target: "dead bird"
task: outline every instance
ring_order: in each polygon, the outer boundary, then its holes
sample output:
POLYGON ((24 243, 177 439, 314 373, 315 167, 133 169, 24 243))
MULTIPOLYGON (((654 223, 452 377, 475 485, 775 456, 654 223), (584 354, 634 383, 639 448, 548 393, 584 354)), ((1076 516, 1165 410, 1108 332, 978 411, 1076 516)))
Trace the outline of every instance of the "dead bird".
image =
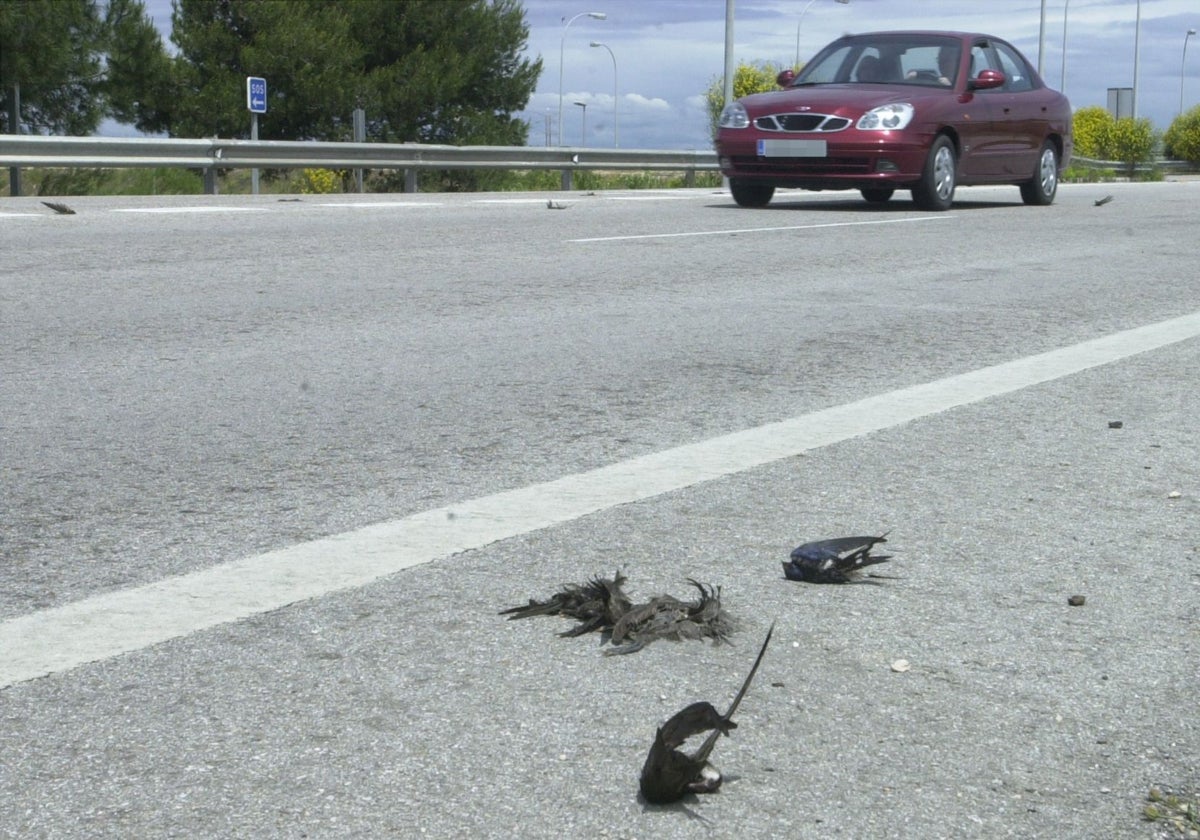
POLYGON ((503 610, 499 614, 508 615, 510 620, 546 615, 557 615, 575 619, 580 622, 577 626, 559 635, 566 636, 576 636, 597 630, 602 631, 611 629, 632 605, 632 601, 622 588, 628 579, 618 571, 611 580, 595 576, 584 584, 568 584, 546 600, 540 601, 531 598, 527 604, 503 610))
POLYGON ((871 549, 877 544, 886 542, 885 534, 877 537, 863 536, 839 538, 811 542, 800 545, 791 552, 790 561, 782 563, 786 579, 814 583, 850 583, 859 578, 864 568, 890 560, 892 555, 871 555, 871 549))
POLYGON ((655 739, 641 772, 640 789, 643 796, 650 803, 665 804, 677 801, 688 793, 708 793, 716 791, 722 783, 722 775, 707 761, 720 734, 726 735, 737 726, 732 717, 746 693, 760 665, 773 633, 774 622, 768 631, 754 664, 726 713, 721 716, 710 703, 703 701, 692 704, 677 713, 656 731, 655 739), (690 756, 678 749, 688 738, 706 731, 711 732, 697 750, 690 756))
POLYGON ((658 596, 643 604, 632 606, 620 617, 612 628, 611 641, 614 647, 605 651, 605 655, 623 654, 636 652, 657 639, 687 640, 711 638, 717 643, 727 640, 733 628, 733 621, 721 605, 721 590, 689 578, 688 582, 699 591, 698 599, 691 601, 682 601, 670 595, 658 596))
POLYGON ((66 215, 72 215, 77 213, 66 204, 58 202, 41 201, 42 204, 51 209, 57 214, 66 215))

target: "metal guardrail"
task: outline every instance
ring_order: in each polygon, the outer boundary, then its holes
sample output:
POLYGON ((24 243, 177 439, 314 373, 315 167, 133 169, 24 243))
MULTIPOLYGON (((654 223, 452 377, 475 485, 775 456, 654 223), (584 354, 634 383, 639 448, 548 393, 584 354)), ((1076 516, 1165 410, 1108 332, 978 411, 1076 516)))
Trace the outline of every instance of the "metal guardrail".
MULTIPOLYGON (((1134 171, 1139 172, 1158 170, 1181 173, 1195 171, 1195 165, 1185 161, 1157 158, 1152 160, 1138 163, 1134 165, 1134 171)), ((1121 172, 1129 171, 1129 163, 1124 161, 1113 161, 1094 159, 1073 154, 1069 163, 1073 166, 1078 166, 1093 169, 1109 169, 1121 172)))
POLYGON ((182 167, 212 170, 224 168, 327 168, 416 170, 428 169, 449 170, 460 169, 563 170, 564 188, 569 188, 571 172, 579 170, 718 171, 717 156, 711 151, 632 150, 558 147, 455 146, 451 145, 228 140, 216 138, 200 139, 68 137, 0 134, 0 167, 182 167))

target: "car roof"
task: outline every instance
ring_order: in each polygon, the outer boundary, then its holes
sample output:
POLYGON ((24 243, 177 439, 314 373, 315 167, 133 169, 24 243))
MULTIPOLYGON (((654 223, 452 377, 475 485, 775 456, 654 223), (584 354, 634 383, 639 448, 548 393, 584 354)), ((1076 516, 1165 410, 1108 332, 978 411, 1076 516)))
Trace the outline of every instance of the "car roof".
POLYGON ((871 31, 856 33, 847 33, 837 40, 865 37, 882 36, 933 36, 950 37, 963 40, 981 38, 999 40, 1004 39, 984 33, 942 30, 886 30, 884 31, 871 31))

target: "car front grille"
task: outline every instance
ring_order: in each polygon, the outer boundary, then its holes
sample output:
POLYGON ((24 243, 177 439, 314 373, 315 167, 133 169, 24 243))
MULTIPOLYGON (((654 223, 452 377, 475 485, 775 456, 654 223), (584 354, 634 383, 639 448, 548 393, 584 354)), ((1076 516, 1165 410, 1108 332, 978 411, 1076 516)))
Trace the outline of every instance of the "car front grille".
POLYGON ((820 158, 804 157, 792 158, 780 157, 762 158, 747 156, 733 156, 730 161, 737 172, 748 174, 760 173, 764 174, 777 173, 800 176, 807 175, 818 176, 828 174, 846 175, 869 174, 873 172, 873 160, 866 157, 836 157, 820 158))
POLYGON ((785 113, 759 117, 754 120, 755 127, 763 131, 793 133, 809 132, 826 133, 843 130, 852 123, 849 119, 837 116, 807 113, 785 113))

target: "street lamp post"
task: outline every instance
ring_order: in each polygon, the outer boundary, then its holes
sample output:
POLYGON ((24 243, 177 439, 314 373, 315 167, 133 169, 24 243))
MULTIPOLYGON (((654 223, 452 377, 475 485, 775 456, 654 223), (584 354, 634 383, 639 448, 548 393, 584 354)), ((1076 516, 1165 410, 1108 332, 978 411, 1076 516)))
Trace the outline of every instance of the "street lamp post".
POLYGON ((559 89, 558 98, 559 103, 558 112, 558 144, 562 146, 563 93, 563 65, 565 46, 565 38, 570 25, 580 17, 588 17, 599 20, 605 20, 607 16, 604 12, 591 11, 577 14, 569 19, 564 18, 565 22, 560 43, 559 89))
POLYGON ((1046 0, 1041 0, 1041 8, 1039 32, 1039 40, 1037 70, 1039 77, 1044 74, 1045 33, 1046 23, 1046 0))
POLYGON ((581 107, 581 147, 586 146, 586 113, 587 103, 582 101, 575 101, 574 105, 581 107))
POLYGON ((1184 108, 1184 84, 1186 64, 1186 54, 1189 37, 1198 33, 1194 27, 1187 30, 1184 42, 1181 63, 1180 86, 1180 96, 1179 115, 1182 115, 1184 108))
POLYGON ((613 65, 614 86, 613 84, 614 94, 613 93, 614 102, 613 133, 614 135, 614 148, 619 147, 618 130, 618 101, 617 66, 615 55, 612 50, 607 44, 595 41, 591 41, 590 46, 594 48, 602 47, 609 52, 613 65))
POLYGON ((1139 77, 1140 47, 1141 0, 1137 0, 1136 11, 1135 36, 1134 64, 1133 69, 1133 82, 1131 107, 1132 117, 1136 120, 1137 117, 1139 77))
MULTIPOLYGON (((796 45, 795 61, 793 66, 798 70, 800 63, 800 37, 801 23, 804 15, 816 0, 809 0, 801 12, 797 22, 796 45)), ((845 5, 849 4, 850 0, 834 0, 840 4, 845 5)))
POLYGON ((1066 90, 1065 79, 1067 59, 1067 32, 1068 20, 1069 0, 1064 1, 1064 11, 1062 45, 1061 70, 1060 79, 1060 92, 1065 93, 1066 90))

